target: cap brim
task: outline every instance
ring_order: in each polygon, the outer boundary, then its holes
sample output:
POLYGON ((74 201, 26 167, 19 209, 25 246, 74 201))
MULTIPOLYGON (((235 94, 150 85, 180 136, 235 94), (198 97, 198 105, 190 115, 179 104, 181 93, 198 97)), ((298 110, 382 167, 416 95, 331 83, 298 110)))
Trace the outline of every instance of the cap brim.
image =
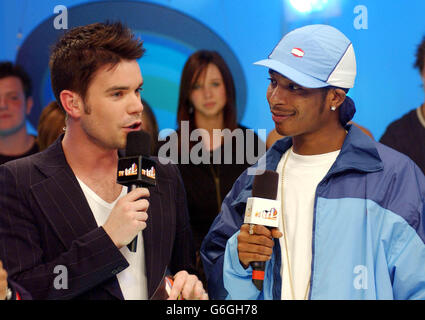
POLYGON ((320 88, 329 86, 329 84, 316 78, 306 75, 278 61, 270 59, 266 59, 258 61, 253 64, 267 67, 272 70, 277 72, 287 78, 293 81, 301 86, 308 88, 320 88))

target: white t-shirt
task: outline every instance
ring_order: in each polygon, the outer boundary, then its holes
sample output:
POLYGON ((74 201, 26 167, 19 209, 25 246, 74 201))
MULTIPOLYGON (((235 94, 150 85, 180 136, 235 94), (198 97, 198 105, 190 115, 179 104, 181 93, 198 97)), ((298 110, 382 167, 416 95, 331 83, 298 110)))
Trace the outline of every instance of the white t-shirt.
POLYGON ((291 147, 282 157, 278 165, 276 170, 279 174, 279 179, 277 200, 282 200, 282 170, 286 157, 288 157, 284 172, 284 189, 282 213, 279 229, 284 233, 283 220, 284 219, 287 234, 286 235, 287 242, 289 249, 286 255, 285 235, 280 238, 281 254, 282 258, 281 273, 282 280, 281 295, 281 300, 301 300, 308 297, 308 293, 310 284, 312 251, 313 214, 315 194, 317 186, 330 169, 339 154, 340 150, 324 154, 303 156, 294 153, 291 147), (291 272, 294 292, 294 298, 291 290, 289 266, 291 272), (287 255, 289 258, 289 265, 287 255))
MULTIPOLYGON (((147 300, 148 296, 144 249, 142 232, 139 232, 137 239, 137 251, 133 253, 125 246, 120 249, 121 252, 129 264, 129 267, 117 274, 117 278, 125 300, 147 300)), ((98 226, 102 226, 107 220, 115 204, 119 199, 127 194, 127 187, 123 187, 121 193, 115 201, 111 203, 106 202, 79 179, 77 178, 92 211, 98 226)))

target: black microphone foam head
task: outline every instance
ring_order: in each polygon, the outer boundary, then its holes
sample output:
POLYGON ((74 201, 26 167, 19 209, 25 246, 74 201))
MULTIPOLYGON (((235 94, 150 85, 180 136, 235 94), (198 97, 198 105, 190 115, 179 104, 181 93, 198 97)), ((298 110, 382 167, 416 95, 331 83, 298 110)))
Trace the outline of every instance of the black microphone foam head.
POLYGON ((276 200, 277 196, 279 175, 277 172, 269 170, 265 170, 264 173, 255 176, 254 178, 252 192, 252 196, 255 197, 269 199, 276 200))
POLYGON ((136 156, 149 156, 150 154, 150 136, 147 132, 141 131, 132 131, 127 134, 126 155, 127 157, 136 156))

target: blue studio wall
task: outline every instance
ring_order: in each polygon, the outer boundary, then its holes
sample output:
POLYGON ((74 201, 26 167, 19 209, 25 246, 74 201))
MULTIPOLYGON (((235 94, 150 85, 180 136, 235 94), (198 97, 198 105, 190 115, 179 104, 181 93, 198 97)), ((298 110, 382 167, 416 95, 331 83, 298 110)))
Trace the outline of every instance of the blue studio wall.
POLYGON ((199 48, 215 49, 222 53, 230 65, 235 78, 240 122, 246 126, 270 130, 274 127, 265 96, 267 85, 267 69, 251 64, 267 56, 283 34, 297 27, 313 23, 323 23, 333 25, 343 32, 352 40, 356 52, 358 73, 354 89, 350 90, 350 96, 356 101, 357 109, 354 121, 368 128, 378 140, 389 123, 423 102, 423 90, 419 73, 413 68, 415 49, 425 33, 425 21, 422 16, 425 11, 425 0, 402 1, 398 0, 328 0, 328 6, 321 11, 308 14, 299 14, 292 10, 288 0, 156 0, 146 1, 18 0, 14 1, 0 0, 0 60, 20 61, 33 70, 31 76, 36 83, 36 106, 31 114, 30 123, 35 127, 41 110, 53 97, 50 90, 47 63, 49 45, 64 31, 53 28, 53 22, 58 13, 54 13, 55 6, 62 5, 68 8, 68 27, 107 19, 124 20, 145 42, 147 53, 139 62, 146 82, 143 96, 153 108, 161 129, 175 127, 175 114, 180 73, 187 56, 199 48), (355 10, 360 5, 367 10, 367 20, 364 11, 355 10), (358 25, 360 13, 362 13, 362 30, 358 25))

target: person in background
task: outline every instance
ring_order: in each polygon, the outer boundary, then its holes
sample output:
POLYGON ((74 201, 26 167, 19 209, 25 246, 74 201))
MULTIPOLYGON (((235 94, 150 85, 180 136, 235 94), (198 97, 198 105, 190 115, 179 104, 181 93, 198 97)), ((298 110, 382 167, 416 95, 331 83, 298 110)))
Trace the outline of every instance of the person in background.
POLYGON ((39 149, 36 138, 27 132, 26 121, 27 117, 30 113, 33 103, 31 95, 32 86, 30 78, 23 68, 10 62, 0 62, 0 165, 6 162, 33 154, 39 151, 39 149))
POLYGON ((180 148, 197 129, 202 139, 202 149, 195 153, 194 146, 196 142, 190 140, 189 149, 185 152, 190 153, 188 164, 183 162, 181 153, 178 163, 185 187, 191 224, 194 236, 195 247, 197 252, 197 269, 202 277, 203 273, 199 252, 202 241, 221 208, 222 201, 230 190, 237 177, 253 163, 248 163, 246 153, 254 151, 255 155, 265 151, 265 145, 255 133, 252 140, 247 138, 248 129, 237 123, 236 96, 234 81, 230 69, 220 54, 214 51, 201 50, 192 54, 186 62, 182 72, 180 84, 177 115, 178 127, 177 133, 180 148), (241 133, 243 140, 238 147, 236 139, 227 140, 221 137, 219 133, 214 133, 214 129, 227 130, 241 133), (200 152, 207 154, 207 160, 200 163, 194 162, 194 156, 198 156, 200 152), (236 149, 241 146, 246 148, 242 159, 236 159, 236 149), (227 164, 224 163, 225 157, 230 155, 225 153, 225 148, 230 146, 233 151, 227 164), (219 154, 218 160, 214 160, 214 155, 219 154), (185 124, 188 131, 184 129, 185 124))
POLYGON ((152 109, 145 99, 141 99, 143 105, 142 122, 142 130, 143 130, 149 134, 151 138, 151 153, 152 155, 157 154, 158 148, 158 138, 159 130, 157 121, 152 109))
MULTIPOLYGON (((266 146, 267 150, 271 148, 271 147, 276 141, 281 139, 283 138, 285 138, 278 133, 277 132, 275 128, 272 130, 271 130, 267 137, 266 144, 266 146)), ((372 134, 369 130, 364 127, 363 127, 352 121, 350 121, 346 124, 352 124, 356 126, 360 129, 367 135, 373 139, 374 139, 372 134)))
POLYGON ((44 108, 40 116, 37 129, 38 133, 38 137, 37 138, 40 151, 42 151, 52 144, 65 130, 65 113, 56 101, 52 101, 44 108))
MULTIPOLYGON (((425 103, 423 103, 418 107, 411 110, 399 119, 391 123, 387 128, 380 140, 380 142, 410 157, 421 169, 425 175, 425 103)), ((418 69, 422 80, 422 85, 425 89, 425 36, 424 36, 416 51, 416 58, 414 66, 418 69)))

